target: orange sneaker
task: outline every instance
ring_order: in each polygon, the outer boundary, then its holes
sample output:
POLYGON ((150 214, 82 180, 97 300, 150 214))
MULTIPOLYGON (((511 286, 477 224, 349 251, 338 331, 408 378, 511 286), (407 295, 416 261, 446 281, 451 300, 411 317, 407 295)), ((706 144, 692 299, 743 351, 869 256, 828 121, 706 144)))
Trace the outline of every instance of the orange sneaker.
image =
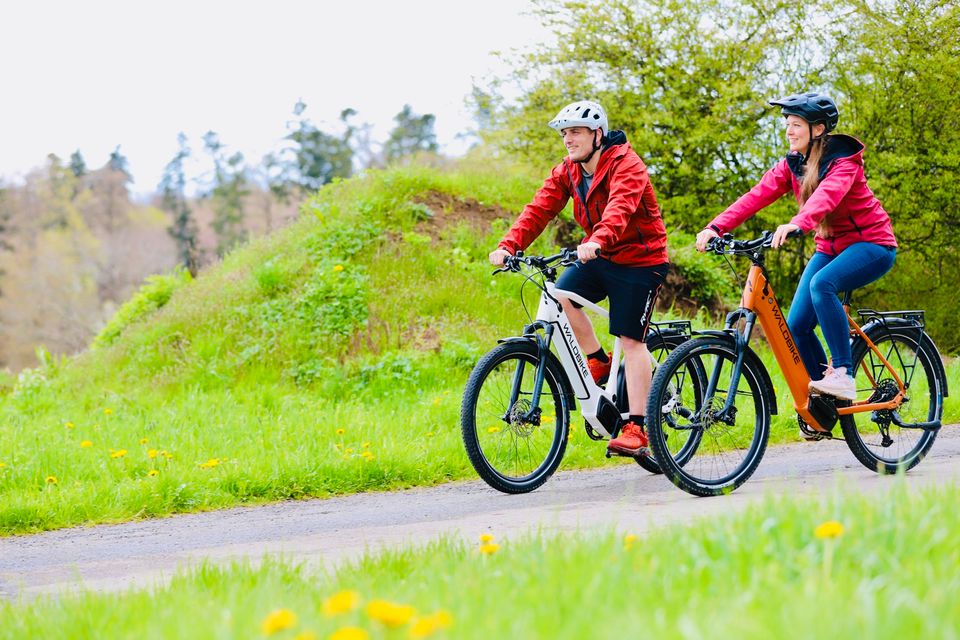
POLYGON ((612 352, 607 353, 608 358, 607 362, 603 362, 597 358, 587 357, 587 364, 591 374, 596 384, 601 385, 605 384, 608 380, 612 364, 612 352))
POLYGON ((625 424, 619 436, 609 442, 607 448, 608 452, 619 455, 634 457, 641 455, 649 455, 649 442, 648 437, 643 427, 631 421, 625 424))

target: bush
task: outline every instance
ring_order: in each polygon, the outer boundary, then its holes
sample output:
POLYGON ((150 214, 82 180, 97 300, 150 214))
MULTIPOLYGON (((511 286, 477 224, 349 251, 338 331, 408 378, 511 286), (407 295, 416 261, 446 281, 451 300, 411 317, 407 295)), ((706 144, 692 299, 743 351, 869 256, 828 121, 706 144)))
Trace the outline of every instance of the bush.
POLYGON ((181 267, 170 274, 149 276, 134 296, 120 307, 104 328, 95 338, 93 344, 94 348, 109 346, 116 340, 127 327, 143 319, 155 311, 165 306, 175 291, 192 280, 190 273, 181 267))

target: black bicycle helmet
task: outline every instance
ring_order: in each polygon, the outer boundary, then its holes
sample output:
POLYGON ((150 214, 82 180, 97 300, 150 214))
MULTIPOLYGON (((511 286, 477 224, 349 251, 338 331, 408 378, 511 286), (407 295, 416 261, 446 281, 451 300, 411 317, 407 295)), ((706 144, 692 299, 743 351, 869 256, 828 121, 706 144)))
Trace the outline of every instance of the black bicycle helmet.
POLYGON ((839 112, 834 100, 826 95, 815 92, 808 92, 801 94, 795 94, 768 102, 774 106, 780 106, 782 115, 795 115, 801 117, 811 125, 821 123, 825 125, 825 133, 832 131, 837 125, 839 118, 839 112))

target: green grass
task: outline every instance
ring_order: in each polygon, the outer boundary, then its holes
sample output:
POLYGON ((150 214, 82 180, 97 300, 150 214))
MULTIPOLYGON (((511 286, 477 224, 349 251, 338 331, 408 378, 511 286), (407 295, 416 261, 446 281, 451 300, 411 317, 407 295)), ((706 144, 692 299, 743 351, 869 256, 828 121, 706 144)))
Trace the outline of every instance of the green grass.
POLYGON ((328 574, 281 560, 269 560, 260 565, 208 566, 178 575, 167 587, 111 595, 87 594, 0 605, 0 637, 260 638, 262 621, 274 610, 286 609, 296 614, 296 625, 271 637, 290 638, 307 631, 322 639, 348 625, 369 631, 372 638, 411 638, 409 623, 389 632, 366 613, 364 605, 377 598, 409 606, 426 615, 447 611, 454 625, 432 637, 481 638, 608 638, 636 636, 702 638, 763 638, 868 637, 876 640, 920 637, 955 638, 960 624, 960 608, 954 595, 960 586, 960 539, 954 533, 960 525, 960 490, 955 486, 926 489, 911 495, 902 484, 887 493, 866 497, 839 493, 814 500, 771 499, 741 514, 663 529, 628 544, 624 532, 536 535, 497 541, 501 548, 491 555, 480 554, 478 542, 450 538, 420 546, 373 554, 328 574), (323 615, 323 601, 344 589, 358 592, 362 601, 356 609, 333 617, 323 615), (814 532, 825 521, 838 521, 844 530, 839 538, 819 539, 814 532))
MULTIPOLYGON (((474 362, 503 335, 515 335, 527 320, 518 298, 521 277, 511 274, 493 277, 485 256, 541 180, 512 167, 464 164, 449 172, 416 167, 369 173, 365 178, 331 184, 305 205, 302 218, 289 227, 237 250, 194 280, 181 277, 154 279, 119 313, 91 350, 70 359, 44 358, 40 367, 22 373, 17 381, 0 374, 0 535, 291 498, 391 489, 475 477, 459 438, 459 400, 474 362), (485 224, 455 219, 457 210, 499 206, 500 218, 485 212, 485 224)), ((587 440, 574 415, 574 435, 561 468, 631 463, 604 459, 603 444, 587 440)), ((785 390, 771 366, 782 412, 773 425, 773 441, 795 440, 796 428, 785 390)), ((956 393, 947 403, 946 419, 960 419, 956 393)), ((951 389, 960 389, 960 364, 950 367, 951 389)), ((525 288, 527 305, 536 311, 536 289, 525 288)), ((544 237, 530 251, 551 251, 550 238, 544 237)), ((700 316, 699 327, 713 323, 700 316)))

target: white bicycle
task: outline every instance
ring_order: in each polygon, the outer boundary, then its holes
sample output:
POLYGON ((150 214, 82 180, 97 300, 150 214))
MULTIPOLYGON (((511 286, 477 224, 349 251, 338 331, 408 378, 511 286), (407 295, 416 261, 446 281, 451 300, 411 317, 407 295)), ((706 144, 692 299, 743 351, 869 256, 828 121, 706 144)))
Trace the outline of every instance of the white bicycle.
MULTIPOLYGON (((492 488, 508 493, 529 493, 543 484, 557 469, 565 452, 570 428, 570 412, 579 400, 587 434, 593 441, 615 439, 629 414, 620 338, 614 340, 611 371, 604 388, 593 382, 587 363, 557 296, 563 295, 604 318, 609 312, 576 294, 556 289, 557 266, 569 266, 577 261, 576 251, 566 249, 550 257, 517 255, 506 258, 504 267, 494 272, 525 272, 525 278, 542 291, 537 315, 519 336, 506 338, 479 360, 468 380, 462 401, 461 428, 466 452, 476 471, 492 488)), ((687 408, 700 406, 705 377, 702 371, 678 372, 672 394, 662 407, 665 424, 688 423, 671 419, 674 414, 689 419, 692 412, 687 408)), ((651 324, 646 341, 654 366, 691 337, 690 322, 678 321, 651 324)), ((687 438, 689 445, 681 447, 673 456, 682 466, 694 453, 698 439, 687 438)), ((635 457, 638 464, 653 473, 660 473, 660 467, 650 455, 635 457)))

